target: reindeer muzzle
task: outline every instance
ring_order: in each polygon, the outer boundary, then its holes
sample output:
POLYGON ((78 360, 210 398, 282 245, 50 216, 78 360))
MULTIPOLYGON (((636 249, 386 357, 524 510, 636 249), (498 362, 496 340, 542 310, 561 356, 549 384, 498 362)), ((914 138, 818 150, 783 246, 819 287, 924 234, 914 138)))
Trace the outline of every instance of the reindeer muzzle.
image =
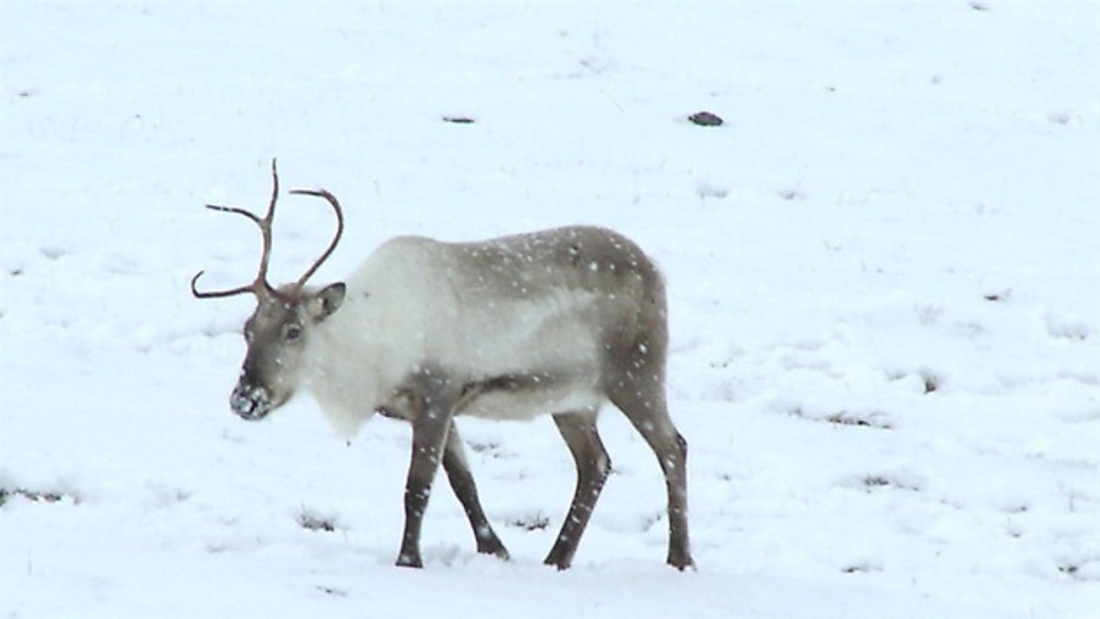
POLYGON ((264 387, 248 385, 242 378, 235 387, 230 397, 230 406, 233 412, 243 419, 250 421, 256 421, 265 417, 273 408, 271 399, 264 387))

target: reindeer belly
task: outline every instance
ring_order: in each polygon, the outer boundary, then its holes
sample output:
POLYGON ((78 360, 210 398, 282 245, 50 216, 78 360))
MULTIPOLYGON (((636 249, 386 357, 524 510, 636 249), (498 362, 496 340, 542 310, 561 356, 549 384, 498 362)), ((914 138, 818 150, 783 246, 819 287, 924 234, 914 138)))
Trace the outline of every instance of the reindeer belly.
POLYGON ((574 368, 564 371, 508 373, 467 384, 457 414, 496 419, 529 419, 539 415, 571 411, 596 409, 601 403, 601 397, 597 388, 598 376, 594 368, 574 368))

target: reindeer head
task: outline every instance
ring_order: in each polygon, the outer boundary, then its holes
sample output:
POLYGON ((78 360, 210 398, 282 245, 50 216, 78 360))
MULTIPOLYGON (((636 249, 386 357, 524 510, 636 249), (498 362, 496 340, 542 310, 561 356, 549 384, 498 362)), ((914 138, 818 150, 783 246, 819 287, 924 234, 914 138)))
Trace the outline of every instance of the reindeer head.
POLYGON ((207 205, 210 209, 243 215, 257 224, 262 232, 263 248, 258 274, 251 284, 223 291, 201 292, 194 286, 205 271, 200 271, 191 279, 191 290, 194 296, 201 299, 226 297, 246 293, 255 294, 258 306, 245 324, 243 332, 248 348, 237 384, 230 398, 231 409, 245 420, 258 420, 286 402, 294 394, 304 375, 305 351, 313 329, 337 310, 344 299, 345 287, 344 283, 335 283, 318 290, 304 287, 306 282, 333 252, 342 234, 343 226, 342 210, 336 198, 326 190, 292 190, 291 194, 311 195, 323 198, 334 208, 337 219, 337 229, 334 237, 327 249, 296 282, 276 288, 267 283, 266 276, 272 244, 272 222, 279 191, 279 183, 276 164, 272 161, 273 191, 266 215, 262 218, 242 208, 207 205))

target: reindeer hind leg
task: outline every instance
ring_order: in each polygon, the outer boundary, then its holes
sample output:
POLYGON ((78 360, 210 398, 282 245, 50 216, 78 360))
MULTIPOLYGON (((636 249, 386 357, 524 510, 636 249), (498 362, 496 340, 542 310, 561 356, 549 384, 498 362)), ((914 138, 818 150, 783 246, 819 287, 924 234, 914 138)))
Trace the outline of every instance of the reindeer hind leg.
POLYGON ((607 384, 609 397, 612 403, 624 413, 654 451, 666 480, 670 534, 667 563, 681 570, 695 565, 690 552, 687 513, 687 442, 672 423, 667 407, 664 380, 664 346, 658 341, 643 341, 629 346, 610 375, 607 384))
POLYGON ((599 436, 595 422, 596 410, 554 414, 553 418, 574 459, 577 471, 576 489, 569 510, 554 544, 543 563, 565 570, 570 566, 593 509, 611 469, 610 459, 599 436))

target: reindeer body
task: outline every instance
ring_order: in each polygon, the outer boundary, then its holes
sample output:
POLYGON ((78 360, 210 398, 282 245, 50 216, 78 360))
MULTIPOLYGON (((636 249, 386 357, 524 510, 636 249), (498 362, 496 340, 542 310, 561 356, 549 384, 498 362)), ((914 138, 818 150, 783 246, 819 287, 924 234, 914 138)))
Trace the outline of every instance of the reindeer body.
POLYGON ((664 392, 667 328, 664 285, 655 266, 633 242, 610 230, 592 227, 570 227, 473 243, 446 243, 419 237, 399 237, 382 244, 347 281, 316 289, 303 284, 335 247, 342 229, 342 215, 336 199, 325 191, 295 191, 328 199, 341 225, 331 246, 297 283, 275 289, 265 282, 271 223, 279 187, 273 164, 275 187, 267 216, 262 219, 238 208, 212 207, 246 215, 260 225, 266 243, 259 276, 250 286, 207 294, 191 288, 200 299, 252 291, 258 298, 258 308, 244 328, 249 347, 230 406, 242 418, 256 421, 283 404, 301 387, 312 392, 327 417, 339 429, 350 434, 376 412, 408 421, 413 427, 413 443, 405 496, 406 524, 397 564, 420 567, 419 531, 435 473, 441 464, 472 525, 479 552, 509 556, 484 514, 453 418, 464 414, 495 419, 524 419, 551 414, 578 467, 573 503, 545 563, 568 568, 611 465, 595 425, 598 410, 608 401, 623 412, 654 450, 666 478, 670 535, 668 562, 681 569, 692 565, 686 519, 686 444, 669 419, 664 392))
POLYGON ((399 237, 384 244, 346 281, 347 293, 341 309, 319 325, 307 353, 318 360, 305 380, 329 419, 340 431, 351 432, 377 409, 408 418, 398 386, 424 368, 435 369, 470 390, 481 389, 457 414, 499 419, 528 419, 541 414, 595 408, 608 399, 601 391, 605 365, 618 361, 614 339, 642 326, 636 337, 647 340, 664 335, 664 292, 658 275, 635 244, 607 229, 572 227, 475 243, 444 243, 420 237, 399 237))

